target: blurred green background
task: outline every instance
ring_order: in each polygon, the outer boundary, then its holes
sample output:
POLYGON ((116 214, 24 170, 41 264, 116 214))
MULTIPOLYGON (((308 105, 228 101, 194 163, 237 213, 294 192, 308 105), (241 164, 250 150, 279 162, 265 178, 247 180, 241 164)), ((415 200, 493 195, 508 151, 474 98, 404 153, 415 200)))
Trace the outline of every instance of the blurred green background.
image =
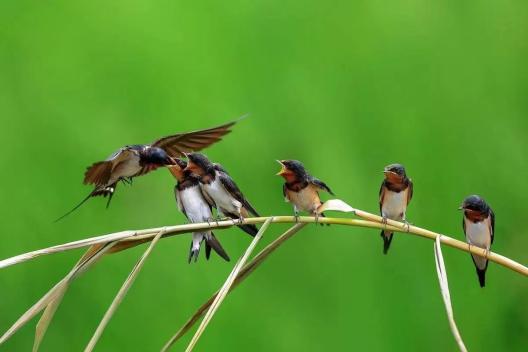
MULTIPOLYGON (((163 169, 136 180, 132 188, 121 187, 108 211, 103 199, 94 199, 60 223, 51 223, 92 190, 81 183, 85 167, 126 144, 144 143, 172 133, 216 125, 250 113, 223 142, 207 150, 209 157, 224 164, 261 214, 291 214, 291 207, 283 201, 276 158, 301 159, 310 171, 330 185, 338 197, 363 210, 377 212, 382 167, 393 162, 403 162, 415 184, 415 195, 407 214, 411 223, 463 239, 460 214, 456 209, 465 196, 476 193, 485 197, 497 215, 495 251, 528 264, 528 238, 524 223, 526 214, 528 131, 528 3, 524 1, 265 1, 45 1, 3 0, 0 5, 0 136, 5 149, 1 156, 1 258, 60 243, 111 232, 183 223, 174 201, 172 176, 163 169)), ((255 274, 227 298, 196 348, 201 351, 310 351, 335 350, 402 351, 455 351, 435 273, 432 241, 398 234, 387 257, 383 255, 378 231, 356 228, 310 226, 276 252, 255 274)), ((161 240, 97 346, 98 351, 157 351, 201 303, 224 282, 233 265, 214 256, 208 263, 202 255, 197 264, 187 265, 188 235, 161 240)), ((528 341, 528 279, 492 263, 488 269, 488 286, 481 290, 469 255, 446 247, 444 251, 456 319, 470 351, 525 351, 528 341)), ((111 301, 145 246, 107 257, 72 286, 59 310, 42 345, 42 351, 74 351, 83 349, 111 301)), ((0 271, 0 330, 4 331, 65 274, 82 254, 78 250, 38 259, 0 271)), ((237 229, 216 232, 233 260, 238 258, 251 240, 237 229)), ((30 351, 35 320, 10 339, 0 350, 30 351)), ((286 226, 276 225, 266 235, 259 248, 273 240, 286 226)), ((174 350, 184 350, 189 335, 174 350)))

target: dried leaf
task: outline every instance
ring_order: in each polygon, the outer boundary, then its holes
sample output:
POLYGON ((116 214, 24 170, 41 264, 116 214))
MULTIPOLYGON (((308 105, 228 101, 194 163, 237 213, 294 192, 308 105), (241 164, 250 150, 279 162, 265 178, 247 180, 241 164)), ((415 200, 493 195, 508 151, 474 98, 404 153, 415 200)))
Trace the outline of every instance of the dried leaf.
POLYGON ((327 201, 319 207, 318 212, 321 213, 325 211, 331 211, 350 212, 354 212, 355 214, 355 209, 345 202, 341 200, 337 199, 332 199, 327 201))

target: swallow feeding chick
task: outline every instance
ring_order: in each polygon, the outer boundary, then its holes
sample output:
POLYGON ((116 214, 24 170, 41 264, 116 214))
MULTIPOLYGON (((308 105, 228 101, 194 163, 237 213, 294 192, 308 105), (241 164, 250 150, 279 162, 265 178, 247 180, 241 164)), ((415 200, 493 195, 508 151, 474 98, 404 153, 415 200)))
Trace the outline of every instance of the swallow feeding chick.
MULTIPOLYGON (((387 219, 406 222, 406 209, 412 198, 413 194, 413 182, 407 177, 404 166, 400 164, 392 164, 385 167, 384 172, 385 178, 381 185, 379 193, 379 201, 380 211, 385 223, 387 219)), ((382 230, 381 234, 384 244, 382 253, 387 254, 393 237, 393 232, 382 230)))
POLYGON ((223 125, 207 129, 181 133, 161 138, 150 144, 124 146, 109 156, 106 160, 97 162, 88 167, 85 173, 84 184, 94 184, 94 190, 76 206, 70 211, 55 221, 60 220, 74 211, 92 197, 102 196, 108 197, 107 206, 108 207, 116 189, 117 185, 120 181, 131 184, 133 178, 144 175, 161 167, 175 165, 174 158, 182 156, 184 152, 197 151, 217 142, 225 135, 231 132, 231 127, 238 121, 234 121, 223 125))
MULTIPOLYGON (((177 180, 177 184, 174 189, 176 199, 178 208, 187 218, 192 223, 208 222, 212 217, 212 210, 211 205, 205 200, 200 186, 199 177, 185 170, 187 166, 187 162, 180 159, 175 159, 175 165, 170 167, 169 170, 177 180)), ((212 231, 201 231, 192 233, 192 240, 188 259, 189 263, 194 259, 196 263, 200 250, 202 241, 205 241, 205 255, 208 260, 210 256, 211 248, 226 261, 230 261, 229 256, 216 238, 212 231)))
MULTIPOLYGON (((201 187, 206 200, 217 209, 218 214, 229 217, 229 218, 242 221, 245 217, 249 217, 250 215, 259 216, 257 212, 245 197, 229 174, 223 169, 221 165, 213 163, 204 155, 199 153, 186 153, 188 160, 186 171, 197 176, 200 180, 201 187)), ((238 226, 244 231, 252 236, 257 235, 258 229, 254 224, 244 224, 238 226)))
POLYGON ((283 186, 283 194, 286 201, 293 204, 295 217, 298 219, 300 211, 304 211, 314 216, 317 222, 319 216, 325 216, 317 211, 322 204, 318 191, 325 191, 333 195, 335 195, 326 184, 318 179, 310 175, 304 167, 302 163, 296 160, 276 160, 283 168, 276 174, 283 177, 286 181, 283 186))
MULTIPOLYGON (((463 210, 463 228, 466 240, 470 246, 473 245, 485 249, 488 254, 494 239, 495 216, 493 211, 489 205, 480 197, 475 194, 465 198, 459 210, 463 210)), ((488 263, 488 259, 477 255, 471 254, 475 266, 481 288, 485 286, 485 279, 488 263)))

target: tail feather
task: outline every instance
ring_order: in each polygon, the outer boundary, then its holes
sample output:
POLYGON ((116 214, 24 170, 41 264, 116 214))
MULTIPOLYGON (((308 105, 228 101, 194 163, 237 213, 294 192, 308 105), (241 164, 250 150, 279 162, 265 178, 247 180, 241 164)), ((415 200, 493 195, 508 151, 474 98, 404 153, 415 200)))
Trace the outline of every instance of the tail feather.
POLYGON ((481 288, 485 287, 485 278, 486 270, 476 269, 479 280, 479 283, 481 288))
POLYGON ((393 234, 394 233, 390 232, 381 231, 381 236, 383 239, 383 254, 387 254, 391 244, 393 236, 393 234))
POLYGON ((115 191, 115 190, 117 183, 115 183, 111 185, 103 188, 99 188, 97 187, 89 194, 78 204, 72 209, 54 221, 55 222, 57 222, 61 220, 72 213, 85 203, 86 201, 92 197, 102 196, 105 197, 109 196, 107 203, 106 208, 108 208, 111 200, 115 191))
POLYGON ((489 262, 488 260, 485 260, 485 265, 482 265, 482 264, 481 260, 485 258, 483 258, 475 255, 471 255, 471 257, 475 266, 479 281, 480 286, 481 288, 485 287, 485 278, 486 272, 489 262))
POLYGON ((206 247, 206 258, 209 259, 211 251, 211 248, 221 257, 225 260, 229 262, 230 260, 229 256, 223 248, 220 243, 212 232, 211 233, 210 235, 205 237, 206 247))
MULTIPOLYGON (((245 224, 241 225, 236 225, 245 232, 253 237, 258 233, 258 228, 253 224, 245 224)), ((228 213, 224 211, 224 215, 234 220, 239 220, 239 216, 237 214, 229 213, 228 213)))
POLYGON ((196 233, 196 232, 192 234, 192 238, 190 246, 188 261, 188 263, 192 263, 191 262, 194 257, 194 262, 196 262, 200 251, 201 243, 203 240, 203 233, 196 233))

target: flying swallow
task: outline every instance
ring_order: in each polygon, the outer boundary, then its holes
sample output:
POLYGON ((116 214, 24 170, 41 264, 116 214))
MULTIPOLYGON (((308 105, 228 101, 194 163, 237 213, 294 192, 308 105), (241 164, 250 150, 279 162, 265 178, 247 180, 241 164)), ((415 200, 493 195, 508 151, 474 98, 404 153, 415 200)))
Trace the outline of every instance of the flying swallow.
MULTIPOLYGON (((199 177, 202 190, 206 200, 217 209, 217 212, 232 219, 242 220, 251 214, 258 217, 258 213, 244 196, 234 181, 221 165, 211 162, 205 155, 198 153, 186 153, 188 160, 187 166, 185 170, 199 177)), ((243 230, 252 236, 257 235, 258 229, 255 225, 246 224, 238 226, 243 230)))
MULTIPOLYGON (((493 211, 485 201, 480 197, 476 195, 466 197, 459 209, 464 211, 463 224, 463 228, 468 245, 473 245, 485 249, 488 254, 494 239, 495 216, 493 211)), ((481 288, 485 286, 485 276, 488 264, 488 259, 483 257, 472 254, 472 258, 475 265, 481 288)))
MULTIPOLYGON (((199 177, 185 170, 187 162, 177 158, 176 165, 169 167, 170 171, 177 180, 177 184, 174 189, 176 199, 178 208, 187 218, 192 223, 209 222, 212 218, 212 210, 211 205, 205 200, 200 186, 199 177)), ((202 241, 205 241, 206 250, 205 255, 208 260, 210 256, 211 248, 226 261, 230 261, 229 257, 215 236, 212 231, 193 232, 188 261, 190 262, 194 258, 195 263, 198 257, 202 241)))
MULTIPOLYGON (((385 178, 381 185, 379 193, 379 199, 380 211, 385 223, 387 219, 406 222, 406 209, 412 198, 413 194, 413 183, 406 175, 405 168, 399 164, 392 164, 385 167, 384 172, 385 178)), ((384 244, 383 253, 387 255, 393 236, 393 232, 382 230, 381 234, 384 244)))
POLYGON ((182 156, 184 152, 197 151, 217 142, 225 135, 231 132, 231 128, 238 120, 223 125, 207 129, 181 133, 161 138, 150 144, 136 145, 129 145, 121 148, 103 161, 96 162, 87 168, 83 183, 95 186, 93 191, 75 207, 56 221, 60 220, 74 211, 90 198, 98 196, 108 197, 107 208, 119 182, 131 183, 133 178, 144 175, 160 167, 175 165, 174 158, 182 156))
POLYGON ((334 195, 334 194, 326 184, 318 179, 310 175, 304 167, 302 163, 296 160, 276 160, 283 168, 276 174, 283 177, 286 181, 283 186, 283 194, 286 201, 293 204, 295 217, 298 218, 300 211, 305 211, 316 217, 317 220, 320 215, 324 217, 324 213, 319 213, 318 210, 322 203, 318 192, 322 190, 334 195))

